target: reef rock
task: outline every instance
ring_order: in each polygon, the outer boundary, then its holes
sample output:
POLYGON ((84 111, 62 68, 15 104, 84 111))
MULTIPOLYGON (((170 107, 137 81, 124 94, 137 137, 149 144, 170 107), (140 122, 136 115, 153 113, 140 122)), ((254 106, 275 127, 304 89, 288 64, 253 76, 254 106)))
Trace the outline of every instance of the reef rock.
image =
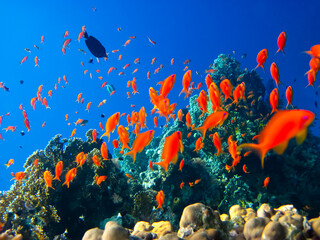
POLYGON ((83 240, 100 240, 102 235, 104 231, 98 228, 92 228, 94 229, 90 229, 86 231, 82 239, 83 240))
POLYGON ((101 240, 129 240, 130 232, 127 230, 123 227, 117 223, 112 221, 110 221, 105 225, 105 229, 101 237, 101 240))
POLYGON ((220 228, 221 222, 220 217, 218 212, 214 211, 209 207, 201 203, 196 203, 186 207, 183 211, 180 221, 179 225, 180 227, 178 233, 178 237, 182 238, 188 236, 192 234, 201 228, 207 229, 210 228, 220 228))

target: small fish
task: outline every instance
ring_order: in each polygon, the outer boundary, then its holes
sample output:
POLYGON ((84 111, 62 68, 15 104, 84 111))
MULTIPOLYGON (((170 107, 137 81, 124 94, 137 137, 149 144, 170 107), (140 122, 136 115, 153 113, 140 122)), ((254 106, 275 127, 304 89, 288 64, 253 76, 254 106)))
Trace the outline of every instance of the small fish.
POLYGON ((44 176, 44 180, 46 184, 47 190, 50 186, 53 190, 54 188, 52 186, 52 182, 53 178, 51 174, 48 170, 46 170, 43 175, 44 176))
POLYGON ((161 208, 163 211, 163 206, 165 197, 164 193, 162 190, 158 192, 156 196, 156 200, 158 204, 157 208, 161 208))
POLYGON ((14 159, 10 159, 6 164, 4 164, 7 168, 13 164, 14 164, 14 159))
POLYGON ((128 173, 125 173, 125 175, 126 177, 135 181, 137 179, 132 178, 134 177, 128 173))
POLYGON ((264 182, 263 187, 266 188, 267 188, 268 185, 270 181, 270 177, 266 177, 264 180, 264 182))
POLYGON ((181 182, 180 187, 181 190, 184 186, 186 184, 183 182, 181 182))
POLYGON ((147 37, 149 41, 152 45, 156 45, 156 42, 151 40, 149 37, 147 37))
POLYGON ((31 53, 31 50, 28 48, 24 48, 24 50, 30 53, 31 53))
POLYGON ((107 179, 107 176, 96 176, 95 178, 95 182, 100 188, 100 184, 107 179))
POLYGON ((178 170, 182 172, 182 169, 184 165, 184 159, 183 159, 180 161, 179 168, 178 170))
POLYGON ((258 65, 254 68, 257 69, 258 67, 262 67, 264 70, 264 66, 263 65, 268 57, 268 50, 266 49, 262 49, 258 54, 256 59, 258 63, 258 65))

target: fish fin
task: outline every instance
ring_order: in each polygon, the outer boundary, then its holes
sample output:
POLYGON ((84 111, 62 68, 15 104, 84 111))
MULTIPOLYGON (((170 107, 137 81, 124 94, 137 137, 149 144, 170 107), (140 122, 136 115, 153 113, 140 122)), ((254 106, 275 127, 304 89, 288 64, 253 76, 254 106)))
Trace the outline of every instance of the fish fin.
POLYGON ((164 168, 166 172, 168 168, 168 165, 165 161, 165 160, 162 161, 157 163, 153 163, 160 166, 164 168))
POLYGON ((203 127, 199 127, 192 130, 197 130, 201 133, 203 138, 204 138, 206 133, 206 129, 203 127))
POLYGON ((181 154, 184 150, 184 146, 182 142, 182 140, 179 141, 180 147, 180 152, 181 154))
POLYGON ((239 150, 244 148, 245 149, 249 149, 255 152, 260 156, 261 160, 261 164, 263 169, 264 167, 264 160, 266 153, 267 155, 268 149, 264 149, 261 145, 262 144, 256 144, 244 143, 246 144, 242 144, 238 146, 237 151, 239 151, 239 150))
POLYGON ((307 129, 305 128, 296 135, 296 141, 298 145, 302 144, 305 139, 307 135, 307 129))
POLYGON ((288 142, 290 141, 284 141, 284 142, 280 144, 273 148, 273 149, 276 153, 280 155, 283 154, 283 153, 287 147, 288 146, 288 142))
POLYGON ((178 159, 178 153, 172 158, 171 162, 174 164, 176 164, 176 163, 178 159))
POLYGON ((128 152, 123 155, 127 155, 133 158, 133 164, 135 162, 136 156, 136 152, 135 152, 132 150, 128 152))

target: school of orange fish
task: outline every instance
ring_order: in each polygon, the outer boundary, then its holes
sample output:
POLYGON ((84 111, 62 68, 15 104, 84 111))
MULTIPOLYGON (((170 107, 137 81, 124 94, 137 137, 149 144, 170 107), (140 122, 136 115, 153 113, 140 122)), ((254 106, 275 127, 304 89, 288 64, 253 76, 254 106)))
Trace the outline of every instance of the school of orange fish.
MULTIPOLYGON (((286 148, 290 139, 296 137, 298 145, 302 143, 306 137, 308 127, 314 120, 315 114, 309 111, 297 109, 287 110, 278 110, 279 96, 278 84, 281 84, 278 65, 274 61, 270 67, 270 73, 275 82, 277 87, 271 91, 269 98, 273 116, 259 135, 253 137, 258 140, 258 144, 246 143, 237 146, 237 141, 234 141, 232 136, 228 137, 229 154, 233 160, 232 165, 225 165, 226 171, 231 171, 240 162, 241 149, 248 150, 244 154, 244 158, 252 151, 260 155, 262 167, 264 167, 264 157, 272 148, 277 154, 282 154, 286 148)), ((185 123, 190 132, 186 137, 190 137, 191 131, 198 131, 203 136, 196 139, 194 151, 198 152, 203 148, 206 132, 221 126, 228 117, 228 113, 224 108, 227 101, 237 104, 241 101, 246 101, 245 82, 241 83, 234 88, 229 79, 223 79, 218 87, 214 82, 210 74, 214 73, 215 69, 210 69, 205 79, 205 89, 201 90, 196 100, 199 108, 202 112, 201 117, 206 116, 202 126, 195 127, 188 112, 185 117, 185 123), (209 100, 212 105, 212 113, 210 114, 208 108, 209 100)), ((104 128, 100 121, 99 126, 104 133, 100 137, 107 136, 110 142, 110 135, 117 129, 118 139, 112 140, 112 146, 117 149, 121 143, 121 154, 131 156, 134 163, 138 155, 153 140, 155 130, 139 131, 147 127, 146 119, 147 115, 145 108, 141 107, 138 112, 133 110, 131 114, 116 112, 108 118, 104 128), (130 148, 129 127, 133 128, 133 132, 136 136, 130 148), (127 126, 119 125, 120 118, 126 114, 127 126), (130 150, 124 154, 124 149, 130 150)), ((176 75, 172 74, 157 84, 161 85, 160 90, 156 91, 153 87, 149 88, 150 100, 153 106, 151 115, 157 113, 159 117, 165 117, 167 122, 177 117, 178 121, 183 121, 183 114, 182 109, 176 110, 176 104, 169 101, 168 94, 175 85, 176 75)), ((153 164, 160 165, 166 172, 170 163, 177 164, 178 154, 184 152, 183 137, 180 130, 165 138, 160 162, 149 162, 149 167, 153 172, 153 164)), ((310 50, 305 52, 311 56, 310 69, 307 73, 308 86, 313 86, 320 66, 320 45, 314 45, 310 50)), ((192 79, 192 73, 186 65, 182 81, 182 89, 179 95, 184 94, 184 98, 190 97, 194 90, 202 88, 202 82, 195 88, 192 79)), ((81 167, 87 161, 87 154, 80 152, 75 159, 77 166, 69 170, 65 175, 65 181, 63 185, 69 186, 76 176, 77 168, 81 167)), ((59 161, 55 168, 55 177, 47 169, 43 174, 43 178, 48 188, 54 189, 52 185, 53 180, 60 180, 63 170, 63 162, 59 161)), ((43 104, 46 108, 50 108, 46 97, 42 97, 43 85, 39 85, 36 95, 30 100, 30 104, 34 110, 38 101, 43 104)), ((107 142, 103 142, 100 150, 102 159, 95 155, 91 158, 94 165, 101 166, 102 160, 108 160, 107 142)), ((217 150, 217 157, 224 152, 219 134, 215 132, 209 136, 217 150)), ((257 68, 263 68, 268 56, 268 49, 262 49, 257 56, 257 68)), ((278 51, 283 53, 287 38, 285 32, 281 32, 278 38, 278 51)), ((286 90, 287 108, 292 107, 293 90, 290 85, 286 90)), ((22 104, 19 107, 24 118, 24 124, 28 131, 31 130, 28 116, 22 104)), ((127 81, 127 87, 132 87, 132 95, 138 92, 136 78, 127 81)), ((161 189, 156 196, 158 208, 162 208, 165 196, 161 189)), ((15 180, 20 181, 26 177, 24 172, 11 173, 15 180)), ((65 54, 72 39, 65 39, 62 48, 62 53, 65 54)), ((107 176, 96 176, 95 182, 98 186, 107 179, 107 176)), ((131 36, 122 46, 128 46, 137 36, 131 36)), ((83 38, 85 30, 84 25, 78 36, 78 42, 83 38)), ((17 126, 8 126, 3 130, 15 132, 17 126)), ((95 128, 92 132, 92 141, 95 142, 98 134, 95 128)), ((83 104, 82 93, 78 93, 76 101, 83 104)), ((181 159, 178 170, 182 171, 185 159, 181 159)), ((268 186, 270 179, 268 176, 264 181, 263 188, 268 186)), ((158 127, 158 117, 154 116, 154 128, 158 127)), ((10 159, 6 164, 7 168, 14 163, 14 159, 10 159)), ((39 66, 39 59, 36 55, 34 59, 35 66, 39 66)), ((190 187, 199 183, 201 179, 189 183, 190 187)), ((154 71, 155 75, 163 68, 162 64, 154 71)), ((20 61, 20 65, 27 61, 28 55, 20 61)), ((245 173, 249 173, 245 163, 242 168, 245 173)), ((114 67, 110 67, 107 73, 118 70, 114 67)), ((92 102, 87 102, 86 111, 92 106, 92 102)), ((76 127, 71 133, 70 139, 76 134, 76 127)), ((74 125, 82 124, 83 120, 78 119, 74 125)), ((5 84, 1 82, 0 87, 7 91, 5 84)), ((148 37, 148 41, 153 45, 157 43, 148 37)), ((140 58, 135 58, 134 64, 140 63, 140 58)), ((106 103, 105 99, 99 103, 99 107, 106 103)), ((48 96, 52 97, 53 91, 48 90, 48 96)), ((131 64, 124 65, 123 70, 127 69, 131 64)), ((130 174, 126 173, 127 177, 135 180, 130 174)), ((66 31, 63 37, 67 37, 70 32, 66 31)), ((121 61, 122 55, 120 53, 117 60, 121 61)), ((62 76, 63 80, 68 83, 66 76, 62 76)), ((38 159, 35 159, 34 166, 38 165, 38 159)), ((184 187, 185 183, 181 182, 180 189, 184 187)), ((153 58, 151 64, 155 64, 156 58, 153 58)), ((191 60, 186 60, 183 64, 188 64, 191 60)), ((150 70, 145 77, 150 78, 150 70)), ((44 36, 41 36, 41 42, 44 43, 44 36)), ((117 49, 111 52, 113 53, 121 51, 117 49)), ((88 70, 84 70, 84 74, 88 74, 88 70)), ((57 91, 57 83, 53 88, 57 91)), ((59 76, 58 84, 62 81, 59 76)), ((173 57, 170 63, 174 64, 173 57)), ((137 67, 132 74, 138 71, 137 67)), ((104 82, 101 88, 108 83, 104 82)), ((128 99, 131 93, 127 92, 128 99)), ((3 117, 0 116, 0 125, 3 117)), ((123 75, 122 70, 118 75, 123 75)), ((40 48, 34 44, 34 48, 40 48)), ((99 68, 95 72, 100 73, 99 68)), ((67 113, 65 120, 69 118, 67 113)), ((31 50, 26 48, 27 53, 31 50)), ((89 73, 91 79, 93 74, 89 73)), ((44 121, 42 127, 46 126, 44 121)), ((4 140, 1 134, 0 139, 4 140)), ((102 80, 102 76, 97 78, 102 80)), ((85 53, 83 49, 79 50, 85 53)), ((114 94, 113 90, 110 95, 114 94)))

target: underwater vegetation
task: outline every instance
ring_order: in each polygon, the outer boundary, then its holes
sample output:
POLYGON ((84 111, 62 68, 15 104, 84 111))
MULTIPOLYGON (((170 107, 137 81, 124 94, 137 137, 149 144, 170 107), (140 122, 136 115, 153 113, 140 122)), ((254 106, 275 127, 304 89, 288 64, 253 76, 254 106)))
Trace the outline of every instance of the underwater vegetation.
MULTIPOLYGON (((144 132, 134 134, 119 126, 117 131, 119 138, 114 142, 113 157, 95 129, 87 130, 85 141, 79 138, 62 138, 60 134, 53 137, 44 150, 37 150, 25 161, 23 174, 14 176, 16 180, 9 191, 0 194, 0 222, 11 224, 6 228, 23 235, 23 239, 53 239, 56 235, 68 239, 81 239, 87 229, 98 227, 120 229, 124 227, 133 229, 137 221, 146 221, 149 225, 166 220, 172 225, 169 232, 178 231, 178 237, 185 237, 199 230, 181 223, 187 206, 195 203, 202 204, 199 209, 208 215, 206 228, 218 229, 221 239, 225 239, 231 227, 221 222, 219 213, 228 213, 233 205, 238 205, 239 213, 246 208, 258 209, 264 203, 269 203, 271 209, 284 204, 292 204, 309 217, 316 217, 320 209, 320 187, 315 176, 320 176, 319 147, 319 139, 309 132, 304 142, 298 145, 291 140, 282 156, 270 152, 266 154, 263 170, 259 158, 256 154, 240 153, 241 144, 250 143, 265 127, 271 117, 271 109, 268 103, 264 101, 266 89, 256 71, 241 70, 239 61, 228 55, 220 54, 211 66, 205 79, 209 95, 214 92, 215 85, 220 87, 223 93, 216 102, 209 100, 206 91, 198 95, 194 94, 196 88, 187 89, 181 94, 190 95, 188 108, 177 111, 177 117, 172 117, 175 106, 171 105, 167 96, 175 81, 175 76, 169 76, 167 82, 163 83, 159 94, 151 91, 151 101, 168 120, 160 136, 154 136, 154 131, 149 129, 144 132), (239 98, 227 99, 230 86, 236 86, 233 91, 239 91, 239 98)), ((115 113, 107 122, 104 135, 109 135, 119 123, 120 113, 115 113)), ((135 122, 142 130, 143 126, 144 109, 130 117, 138 116, 135 122)), ((237 215, 236 223, 243 226, 247 212, 237 215)), ((246 221, 243 232, 245 236, 250 221, 246 221)), ((191 79, 191 71, 184 77, 191 79)), ((263 229, 269 221, 263 220, 263 229)), ((96 230, 103 236, 103 231, 96 230)), ((229 212, 230 220, 234 219, 229 212)))

